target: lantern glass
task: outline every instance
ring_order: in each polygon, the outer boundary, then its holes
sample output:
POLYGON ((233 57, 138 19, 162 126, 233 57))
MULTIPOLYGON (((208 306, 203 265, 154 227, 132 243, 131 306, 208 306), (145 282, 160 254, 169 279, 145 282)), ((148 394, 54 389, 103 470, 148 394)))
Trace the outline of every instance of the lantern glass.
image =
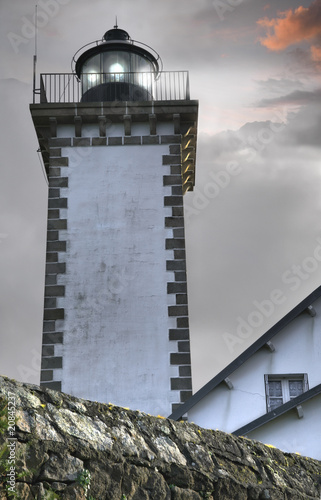
POLYGON ((153 61, 148 58, 148 55, 133 50, 131 45, 121 48, 105 48, 100 52, 88 57, 81 65, 79 73, 82 86, 82 101, 121 100, 148 100, 152 99, 154 81, 157 74, 153 61))

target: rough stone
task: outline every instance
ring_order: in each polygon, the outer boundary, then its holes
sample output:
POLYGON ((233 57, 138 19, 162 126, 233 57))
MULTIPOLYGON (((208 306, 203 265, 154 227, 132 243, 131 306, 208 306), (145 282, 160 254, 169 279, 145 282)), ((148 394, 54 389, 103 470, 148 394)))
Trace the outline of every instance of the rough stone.
MULTIPOLYGON (((207 429, 183 422, 177 422, 106 404, 82 400, 56 391, 10 380, 0 376, 0 421, 4 422, 8 393, 14 394, 16 413, 15 436, 16 497, 25 500, 43 499, 82 500, 90 498, 97 500, 200 500, 205 498, 211 500, 297 500, 320 499, 321 483, 321 462, 294 454, 289 454, 258 442, 207 429), (79 479, 87 470, 90 474, 90 488, 86 492, 79 479)), ((5 493, 6 479, 5 469, 9 432, 5 429, 0 435, 0 500, 11 498, 5 493)))

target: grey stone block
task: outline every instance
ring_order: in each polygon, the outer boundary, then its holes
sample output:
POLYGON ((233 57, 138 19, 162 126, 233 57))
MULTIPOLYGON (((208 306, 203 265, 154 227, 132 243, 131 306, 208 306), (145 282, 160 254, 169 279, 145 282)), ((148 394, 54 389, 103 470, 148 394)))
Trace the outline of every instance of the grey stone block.
POLYGON ((81 138, 75 137, 73 139, 73 146, 76 147, 88 147, 91 145, 90 142, 90 137, 86 137, 81 138))
POLYGON ((53 370, 41 370, 41 379, 40 377, 41 382, 45 382, 52 381, 53 379, 53 370))
POLYGON ((53 369, 62 368, 62 357, 50 357, 46 358, 42 358, 42 364, 41 368, 44 369, 53 369))
POLYGON ((52 209, 57 208, 67 208, 68 202, 67 203, 67 198, 50 198, 48 201, 48 208, 52 209))
POLYGON ((47 263, 46 266, 46 273, 49 274, 61 274, 65 273, 66 269, 66 264, 64 263, 47 263))
MULTIPOLYGON (((188 307, 185 305, 175 305, 173 306, 168 306, 168 314, 170 317, 175 316, 184 316, 188 315, 188 307)), ((50 319, 52 318, 47 318, 50 319)))
POLYGON ((55 381, 53 382, 41 382, 40 385, 41 387, 46 388, 53 389, 51 390, 61 391, 61 382, 55 381))
POLYGON ((140 145, 141 143, 141 136, 125 136, 124 139, 124 145, 140 145))
POLYGON ((182 217, 165 217, 165 227, 168 228, 175 227, 175 228, 179 227, 180 228, 184 227, 184 218, 182 217))
POLYGON ((61 168, 59 167, 49 167, 49 177, 59 177, 61 174, 61 168))
POLYGON ((57 275, 46 275, 45 278, 45 284, 48 285, 56 285, 57 281, 57 275))
MULTIPOLYGON (((172 413, 178 409, 182 406, 182 403, 176 403, 172 404, 172 413)), ((187 421, 187 419, 184 415, 180 420, 181 421, 187 421)))
MULTIPOLYGON (((60 189, 58 188, 53 188, 49 187, 48 196, 50 198, 59 198, 60 196, 60 189)), ((50 183, 50 178, 49 181, 50 183)))
POLYGON ((180 378, 182 377, 178 378, 171 378, 171 390, 191 390, 192 386, 191 378, 189 377, 180 378))
POLYGON ((191 367, 187 365, 183 366, 180 366, 179 369, 179 375, 182 377, 191 377, 191 367))
POLYGON ((182 403, 186 402, 188 400, 192 397, 192 391, 188 391, 182 390, 180 393, 180 399, 182 403))
POLYGON ((177 271, 179 272, 175 272, 175 281, 178 282, 186 282, 186 272, 184 271, 185 272, 177 271))
MULTIPOLYGON (((99 133, 100 138, 105 138, 106 136, 106 129, 107 119, 105 115, 100 115, 99 117, 98 115, 99 133)), ((100 144, 94 144, 97 145, 102 145, 100 144)), ((92 140, 92 144, 94 145, 93 142, 92 140)), ((105 143, 106 145, 106 142, 105 143)))
POLYGON ((151 144, 159 144, 159 136, 157 135, 152 135, 148 136, 142 136, 142 144, 146 145, 151 144))
POLYGON ((188 328, 189 326, 189 321, 188 317, 179 317, 181 318, 177 318, 177 327, 180 328, 188 328))
POLYGON ((182 206, 183 204, 183 196, 181 195, 179 196, 165 196, 164 199, 164 205, 167 206, 182 206))
POLYGON ((51 320, 49 321, 44 321, 43 324, 43 331, 44 333, 53 332, 55 331, 55 321, 51 321, 51 320))
POLYGON ((92 140, 92 146, 106 146, 107 144, 107 138, 105 137, 93 137, 92 140))
POLYGON ((58 251, 59 252, 65 252, 66 250, 66 241, 48 241, 47 244, 47 251, 50 252, 58 251))
POLYGON ((174 250, 174 259, 181 260, 179 259, 184 259, 186 258, 186 254, 184 249, 180 249, 178 250, 174 250))
POLYGON ((151 136, 155 136, 157 132, 157 118, 156 114, 152 113, 150 115, 149 113, 149 118, 150 134, 151 136))
POLYGON ((170 329, 169 332, 169 339, 170 341, 185 340, 189 340, 189 329, 170 329))
POLYGON ((169 260, 171 261, 166 261, 166 270, 170 271, 175 270, 185 270, 186 268, 186 264, 185 260, 169 260))
POLYGON ((70 147, 71 145, 71 138, 52 138, 48 140, 49 146, 55 148, 60 147, 58 148, 65 147, 70 147))
POLYGON ((173 293, 181 293, 186 294, 187 288, 187 284, 183 282, 183 283, 172 282, 167 284, 167 292, 168 294, 173 293))
POLYGON ((170 358, 170 364, 173 365, 190 365, 191 361, 190 354, 188 353, 171 353, 170 358))
POLYGON ((170 239, 166 239, 166 249, 184 249, 185 247, 185 239, 183 238, 172 238, 170 239))
POLYGON ((59 156, 61 157, 50 157, 49 160, 49 166, 52 167, 63 167, 61 166, 67 167, 69 162, 69 158, 67 157, 63 157, 59 156))
POLYGON ((67 220, 65 219, 49 219, 48 222, 48 230, 58 229, 57 230, 63 229, 67 229, 67 220))
POLYGON ((60 344, 64 343, 63 342, 63 333, 61 332, 54 332, 52 333, 44 333, 43 336, 43 345, 60 344))
POLYGON ((49 151, 50 157, 60 157, 61 155, 61 148, 49 148, 49 151))
POLYGON ((184 211, 183 207, 172 207, 172 216, 175 217, 184 217, 184 211))
POLYGON ((190 352, 190 342, 188 341, 179 341, 178 344, 178 352, 190 352))
POLYGON ((185 236, 185 234, 184 227, 181 228, 173 229, 173 234, 174 238, 184 238, 185 236))
POLYGON ((65 286, 61 285, 55 285, 51 286, 45 286, 45 297, 51 297, 56 296, 54 297, 64 296, 65 294, 65 286))
POLYGON ((182 195, 183 195, 183 190, 182 185, 175 185, 177 186, 172 186, 171 191, 173 192, 171 193, 173 196, 182 195))
POLYGON ((58 240, 59 236, 59 232, 56 230, 50 230, 50 228, 47 232, 47 241, 54 241, 58 240))
POLYGON ((122 145, 122 137, 108 137, 108 145, 111 146, 116 145, 114 146, 121 145, 122 145))
POLYGON ((51 320, 64 319, 64 309, 62 308, 57 308, 53 309, 45 309, 44 312, 44 320, 51 320))
POLYGON ((123 119, 124 125, 124 130, 125 136, 130 136, 131 134, 131 115, 127 115, 129 114, 125 115, 124 115, 123 119))
POLYGON ((66 177, 50 177, 49 182, 50 187, 53 188, 60 187, 58 188, 63 188, 68 187, 68 178, 66 177))
POLYGON ((82 117, 78 115, 76 116, 74 116, 75 134, 76 137, 81 137, 82 133, 82 117))
POLYGON ((44 307, 45 309, 52 308, 56 308, 57 306, 56 301, 57 303, 57 301, 55 297, 51 297, 49 298, 45 298, 44 301, 44 307))
POLYGON ((181 142, 181 135, 162 135, 161 138, 161 144, 180 144, 181 142))
POLYGON ((59 219, 59 209, 48 209, 48 219, 59 219))
POLYGON ((46 345, 42 347, 42 356, 45 357, 49 357, 47 356, 53 357, 54 355, 54 346, 52 345, 46 345))
POLYGON ((186 293, 180 293, 176 295, 176 304, 179 305, 187 305, 188 303, 188 297, 186 293))

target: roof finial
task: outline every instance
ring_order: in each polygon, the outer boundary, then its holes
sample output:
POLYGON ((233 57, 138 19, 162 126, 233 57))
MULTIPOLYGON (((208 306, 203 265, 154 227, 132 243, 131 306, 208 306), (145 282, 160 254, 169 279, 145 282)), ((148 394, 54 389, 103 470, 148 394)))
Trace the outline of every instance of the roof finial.
POLYGON ((114 27, 116 30, 118 28, 117 19, 117 14, 116 17, 116 21, 114 27))

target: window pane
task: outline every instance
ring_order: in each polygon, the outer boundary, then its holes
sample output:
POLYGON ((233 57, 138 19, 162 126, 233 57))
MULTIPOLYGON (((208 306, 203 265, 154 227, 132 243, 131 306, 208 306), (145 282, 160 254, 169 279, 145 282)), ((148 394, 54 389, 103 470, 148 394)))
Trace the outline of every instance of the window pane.
POLYGON ((84 64, 82 69, 82 73, 99 73, 101 72, 100 67, 100 55, 98 54, 88 59, 84 64))
POLYGON ((281 398, 270 398, 270 409, 271 411, 280 406, 283 404, 283 399, 281 398))
POLYGON ((125 73, 131 71, 130 64, 130 54, 123 51, 116 51, 112 52, 105 52, 103 55, 103 72, 106 73, 118 73, 116 74, 125 73))
POLYGON ((269 381, 269 393, 270 397, 281 397, 282 395, 282 385, 281 381, 275 380, 277 381, 269 381))
POLYGON ((290 398, 293 398, 303 393, 303 380, 289 380, 289 388, 290 398))

